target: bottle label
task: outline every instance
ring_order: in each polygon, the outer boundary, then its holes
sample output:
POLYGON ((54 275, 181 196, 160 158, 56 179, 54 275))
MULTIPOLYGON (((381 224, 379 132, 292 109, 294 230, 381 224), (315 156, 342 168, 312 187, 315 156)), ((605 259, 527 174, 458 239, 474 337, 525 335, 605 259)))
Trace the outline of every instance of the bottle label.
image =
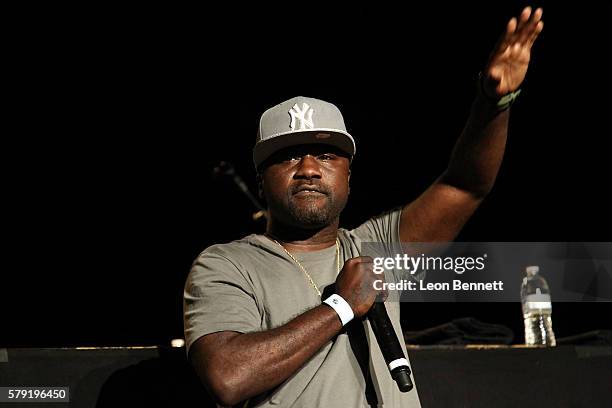
POLYGON ((525 296, 524 304, 524 310, 525 312, 541 310, 551 310, 552 308, 550 294, 532 294, 525 296))
POLYGON ((552 308, 551 306, 551 302, 527 302, 526 305, 527 310, 537 310, 541 309, 548 310, 552 308))

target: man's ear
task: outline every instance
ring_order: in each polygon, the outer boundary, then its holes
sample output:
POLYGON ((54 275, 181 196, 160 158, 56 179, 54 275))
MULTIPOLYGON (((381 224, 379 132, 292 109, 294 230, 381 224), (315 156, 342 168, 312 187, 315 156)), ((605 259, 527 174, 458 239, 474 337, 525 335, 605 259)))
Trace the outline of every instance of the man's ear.
POLYGON ((261 200, 264 200, 263 180, 263 178, 260 173, 257 173, 256 176, 256 180, 258 188, 258 195, 261 200))
POLYGON ((350 183, 351 171, 349 167, 348 174, 348 192, 350 195, 350 183))

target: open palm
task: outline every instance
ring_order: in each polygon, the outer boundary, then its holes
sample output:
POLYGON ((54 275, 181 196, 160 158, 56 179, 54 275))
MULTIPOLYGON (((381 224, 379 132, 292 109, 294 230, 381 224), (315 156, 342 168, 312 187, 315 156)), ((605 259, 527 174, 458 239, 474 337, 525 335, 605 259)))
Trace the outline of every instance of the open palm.
POLYGON ((485 72, 485 93, 498 98, 519 88, 525 77, 529 64, 532 46, 543 28, 542 9, 538 8, 532 13, 531 7, 526 7, 522 12, 518 20, 513 17, 509 22, 505 32, 499 40, 490 57, 485 72))

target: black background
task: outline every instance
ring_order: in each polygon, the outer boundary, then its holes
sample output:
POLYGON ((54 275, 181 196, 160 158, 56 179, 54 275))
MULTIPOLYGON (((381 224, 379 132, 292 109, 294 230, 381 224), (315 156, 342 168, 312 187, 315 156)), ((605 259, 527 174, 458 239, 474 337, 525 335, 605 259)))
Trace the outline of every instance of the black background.
MULTIPOLYGON (((86 12, 69 25, 58 24, 44 36, 35 37, 20 51, 30 59, 14 61, 23 74, 15 83, 21 90, 12 104, 17 125, 8 134, 4 158, 5 176, 4 245, 0 346, 43 346, 165 344, 182 334, 182 287, 192 261, 207 246, 263 231, 263 224, 251 220, 253 208, 229 181, 213 179, 212 169, 219 160, 228 160, 256 192, 251 152, 260 112, 296 94, 328 100, 339 106, 358 147, 352 170, 350 199, 341 223, 349 228, 386 209, 415 199, 443 170, 469 111, 477 74, 510 16, 518 14, 525 3, 514 2, 449 6, 431 2, 405 9, 352 5, 350 9, 332 10, 310 4, 283 10, 280 18, 261 8, 257 16, 249 10, 105 10, 104 17, 86 12)), ((598 3, 573 5, 543 1, 545 29, 534 48, 532 63, 520 98, 512 109, 509 142, 496 187, 457 239, 463 241, 611 241, 609 188, 610 156, 607 150, 609 103, 609 37, 604 24, 611 8, 598 3)), ((408 304, 402 309, 405 330, 419 330, 462 316, 473 316, 487 322, 505 324, 515 329, 517 343, 523 341, 520 304, 408 304)), ((554 304, 553 321, 557 337, 599 328, 612 328, 610 304, 554 304)))

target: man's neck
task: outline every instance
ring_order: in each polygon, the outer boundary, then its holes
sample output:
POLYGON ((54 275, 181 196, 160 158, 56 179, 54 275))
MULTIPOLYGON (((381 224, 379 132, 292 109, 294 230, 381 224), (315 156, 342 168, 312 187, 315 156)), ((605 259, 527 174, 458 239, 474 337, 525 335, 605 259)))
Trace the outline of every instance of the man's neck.
POLYGON ((337 233, 339 222, 337 219, 329 225, 315 229, 302 229, 294 227, 285 226, 272 220, 268 223, 265 235, 270 238, 277 241, 285 247, 289 252, 306 252, 315 251, 327 248, 335 244, 337 237, 337 233))

